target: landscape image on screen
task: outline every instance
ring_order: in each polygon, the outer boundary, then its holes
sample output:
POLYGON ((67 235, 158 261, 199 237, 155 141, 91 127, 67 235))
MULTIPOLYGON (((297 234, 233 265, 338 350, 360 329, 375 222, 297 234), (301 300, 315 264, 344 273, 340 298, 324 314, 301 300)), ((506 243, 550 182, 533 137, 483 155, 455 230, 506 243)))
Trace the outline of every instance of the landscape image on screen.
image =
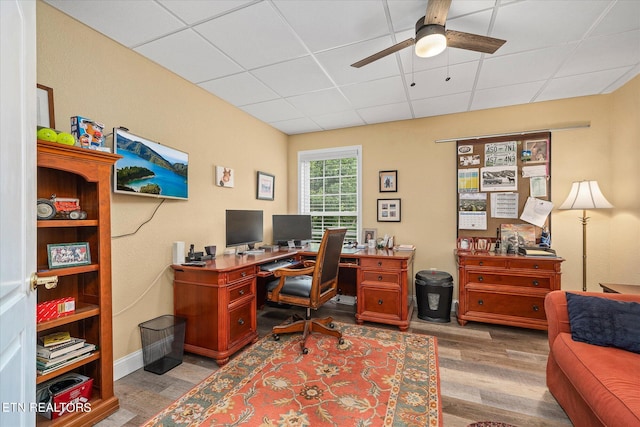
POLYGON ((183 199, 188 199, 188 154, 184 152, 147 140, 117 128, 114 131, 114 151, 123 157, 116 162, 114 177, 114 191, 118 193, 183 199))

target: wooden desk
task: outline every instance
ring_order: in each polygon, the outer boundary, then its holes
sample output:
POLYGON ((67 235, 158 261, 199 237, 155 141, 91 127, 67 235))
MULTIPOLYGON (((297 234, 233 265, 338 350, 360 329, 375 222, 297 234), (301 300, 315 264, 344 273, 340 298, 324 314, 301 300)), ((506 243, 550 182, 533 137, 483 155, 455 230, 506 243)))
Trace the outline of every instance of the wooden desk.
POLYGON ((604 293, 616 293, 636 295, 640 295, 640 285, 621 284, 605 283, 600 283, 604 293))
MULTIPOLYGON (((256 319, 258 300, 264 289, 257 288, 258 278, 270 276, 267 272, 260 271, 260 265, 284 258, 294 258, 300 260, 316 258, 315 251, 295 250, 251 255, 225 255, 209 261, 205 267, 196 267, 172 265, 174 272, 174 314, 186 318, 185 351, 211 357, 220 365, 227 363, 231 355, 258 339, 256 319)), ((403 331, 407 331, 413 311, 413 298, 412 273, 414 252, 396 252, 385 250, 365 249, 341 255, 339 279, 355 283, 339 283, 339 288, 349 290, 355 287, 357 300, 356 322, 362 324, 365 320, 396 325, 403 331)))

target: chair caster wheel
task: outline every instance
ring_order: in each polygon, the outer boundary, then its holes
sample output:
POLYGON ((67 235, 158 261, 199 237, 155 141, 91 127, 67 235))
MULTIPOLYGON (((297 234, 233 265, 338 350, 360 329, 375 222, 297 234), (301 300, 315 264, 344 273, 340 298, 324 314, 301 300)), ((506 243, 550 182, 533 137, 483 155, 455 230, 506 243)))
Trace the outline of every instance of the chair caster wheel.
POLYGON ((309 351, 308 348, 306 348, 306 347, 302 349, 302 354, 308 354, 309 351))
POLYGON ((273 338, 275 342, 276 341, 279 341, 280 337, 278 334, 274 334, 273 338))
POLYGON ((344 339, 342 338, 339 339, 339 343, 340 345, 344 344, 344 339))

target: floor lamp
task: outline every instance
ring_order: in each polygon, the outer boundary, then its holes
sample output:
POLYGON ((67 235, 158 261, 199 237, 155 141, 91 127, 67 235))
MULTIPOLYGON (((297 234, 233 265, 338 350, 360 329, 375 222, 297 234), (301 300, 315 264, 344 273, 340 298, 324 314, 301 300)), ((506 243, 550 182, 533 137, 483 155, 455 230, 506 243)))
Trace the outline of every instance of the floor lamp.
POLYGON ((597 181, 587 181, 573 182, 573 184, 568 197, 558 209, 579 210, 583 211, 582 217, 578 219, 581 221, 583 228, 583 291, 587 291, 587 241, 586 234, 588 217, 586 215, 586 209, 595 209, 612 208, 613 206, 609 203, 600 190, 597 181))

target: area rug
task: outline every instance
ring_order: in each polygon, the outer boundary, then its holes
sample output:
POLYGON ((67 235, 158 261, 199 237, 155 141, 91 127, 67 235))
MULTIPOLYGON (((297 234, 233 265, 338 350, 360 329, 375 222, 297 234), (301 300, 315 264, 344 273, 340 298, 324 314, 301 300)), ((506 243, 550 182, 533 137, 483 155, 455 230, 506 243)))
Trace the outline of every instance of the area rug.
POLYGON ((145 426, 233 426, 240 425, 261 427, 284 426, 312 427, 319 426, 358 426, 362 427, 387 426, 442 426, 442 419, 436 337, 335 322, 336 328, 343 333, 344 343, 339 346, 336 337, 314 334, 307 339, 308 354, 301 354, 299 334, 282 335, 277 342, 270 334, 248 348, 156 416, 146 422, 145 426))

